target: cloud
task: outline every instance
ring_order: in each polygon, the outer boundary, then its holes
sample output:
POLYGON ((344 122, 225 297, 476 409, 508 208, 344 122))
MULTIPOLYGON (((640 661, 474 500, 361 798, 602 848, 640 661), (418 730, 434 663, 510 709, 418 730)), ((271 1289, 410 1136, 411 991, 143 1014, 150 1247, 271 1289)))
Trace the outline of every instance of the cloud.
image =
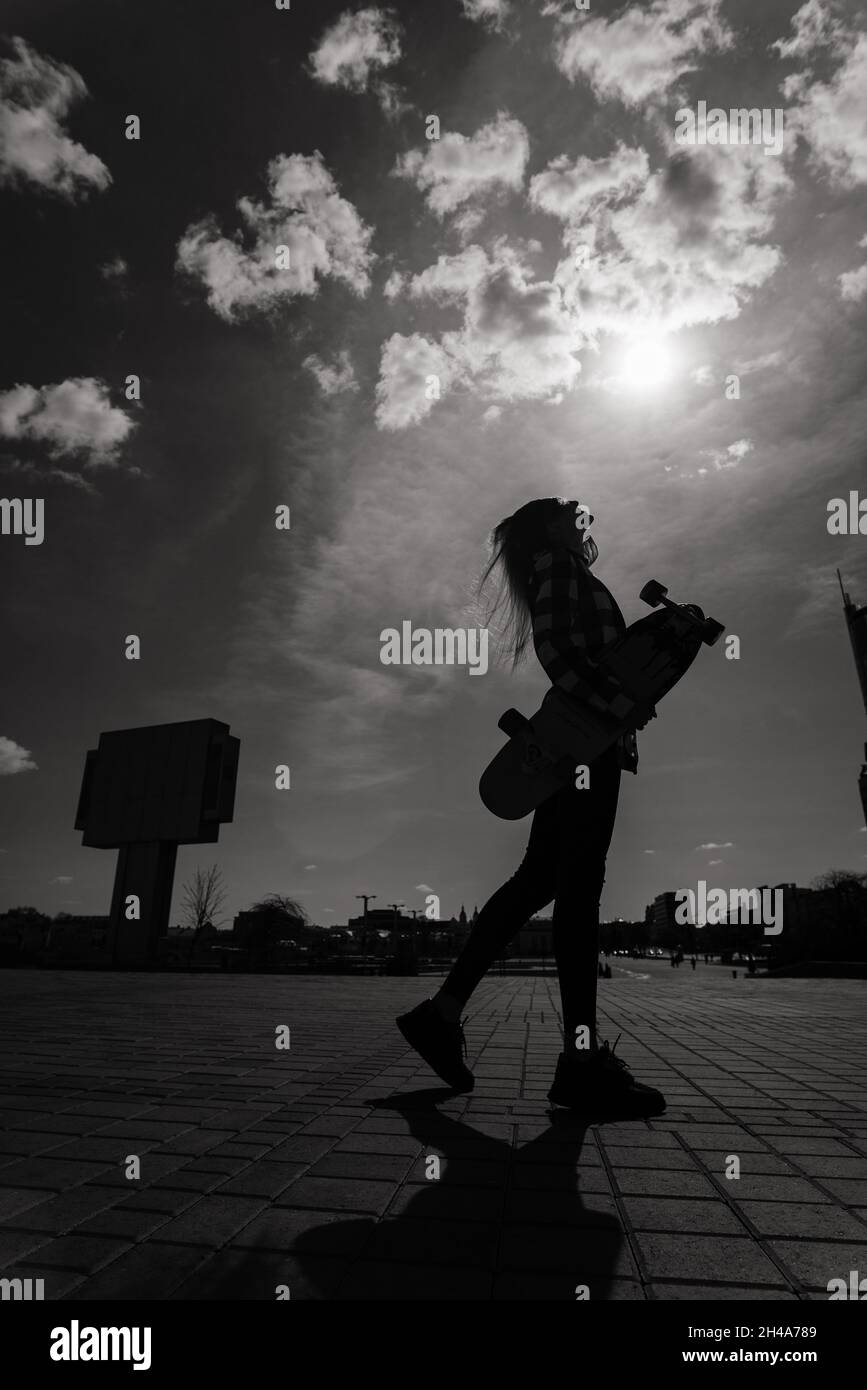
POLYGON ((454 256, 441 256, 435 265, 401 283, 401 292, 412 299, 427 299, 461 308, 463 324, 457 329, 444 332, 437 343, 416 334, 409 340, 396 333, 384 347, 377 390, 379 405, 377 419, 381 427, 395 429, 420 420, 430 412, 438 396, 431 398, 426 379, 431 372, 440 377, 440 395, 453 385, 473 389, 481 399, 492 402, 553 398, 574 386, 581 368, 574 354, 580 345, 573 321, 564 308, 557 287, 549 281, 534 281, 517 251, 500 238, 489 254, 475 245, 454 256))
POLYGON ((561 31, 554 45, 555 62, 562 73, 572 82, 588 81, 599 99, 616 98, 630 107, 662 99, 681 78, 698 67, 705 53, 730 49, 734 38, 719 14, 722 0, 654 0, 650 5, 632 6, 613 19, 576 14, 558 17, 561 31))
POLYGON ((343 349, 332 363, 327 363, 316 354, 310 354, 301 365, 313 374, 323 394, 329 396, 346 391, 358 391, 359 387, 348 350, 343 349))
POLYGON ((846 302, 859 303, 867 294, 867 263, 855 270, 842 273, 838 278, 841 298, 846 302))
POLYGON ((508 0, 461 0, 462 8, 466 17, 472 20, 483 23, 495 30, 502 30, 510 11, 508 0))
POLYGON ((268 165, 269 204, 260 204, 244 196, 236 202, 245 228, 231 240, 221 235, 213 215, 189 227, 178 244, 176 266, 206 286, 208 304, 228 323, 244 313, 265 312, 298 296, 314 296, 323 278, 339 279, 360 297, 367 293, 370 284, 369 269, 374 259, 369 246, 374 231, 363 222, 353 205, 342 197, 318 150, 311 156, 279 155, 268 165), (278 264, 277 246, 288 247, 288 266, 281 268, 278 264), (243 244, 245 231, 252 244, 248 251, 243 244))
POLYGON ((107 385, 96 378, 80 378, 38 388, 20 384, 0 394, 0 437, 46 444, 51 458, 80 454, 88 454, 88 462, 94 465, 115 463, 118 450, 135 427, 134 421, 122 410, 111 405, 107 385))
MULTIPOLYGON (((867 263, 853 271, 845 272, 838 277, 841 297, 844 301, 858 303, 867 295, 867 263)), ((867 234, 858 243, 862 249, 867 249, 867 234)))
POLYGON ((712 368, 707 364, 703 364, 691 370, 690 377, 697 385, 703 386, 711 384, 713 380, 712 368))
POLYGON ((786 359, 782 350, 776 350, 754 359, 750 359, 737 365, 736 370, 739 375, 749 375, 778 365, 786 359))
POLYGON ((415 885, 416 890, 426 894, 433 893, 434 891, 430 886, 424 883, 415 885))
POLYGON ((346 12, 324 33, 310 59, 311 69, 315 78, 326 85, 341 87, 359 93, 367 90, 372 74, 395 64, 401 57, 400 28, 392 11, 371 7, 354 12, 346 12))
POLYGON ((59 875, 50 881, 53 883, 67 885, 72 883, 74 881, 72 876, 59 875))
POLYGON ((23 180, 73 201, 95 189, 104 189, 112 182, 108 169, 99 158, 71 139, 63 130, 62 123, 71 107, 88 95, 87 87, 77 70, 36 53, 22 38, 13 38, 11 42, 15 56, 0 59, 0 183, 17 184, 23 180))
MULTIPOLYGON (((450 131, 436 141, 430 141, 425 150, 414 149, 399 158, 393 172, 397 176, 412 180, 426 196, 427 205, 433 213, 441 218, 494 190, 521 190, 529 154, 529 141, 526 129, 521 122, 500 111, 494 120, 479 128, 473 137, 450 131)), ((475 209, 474 221, 481 217, 481 210, 475 209)), ((465 231, 471 230, 471 224, 464 222, 465 231)))
POLYGON ((805 58, 821 47, 834 46, 846 40, 846 28, 838 18, 834 16, 827 0, 808 0, 792 17, 791 24, 795 32, 791 38, 774 42, 771 46, 783 58, 805 58))
POLYGON ((377 403, 376 419, 380 429, 397 430, 419 422, 429 414, 440 394, 450 385, 454 375, 454 369, 442 347, 419 334, 407 336, 396 333, 389 338, 383 346, 380 365, 380 375, 376 390, 377 403))
POLYGON ((100 273, 104 279, 111 281, 122 281, 127 277, 129 268, 127 263, 122 257, 118 256, 100 266, 100 273))
MULTIPOLYGON (((725 449, 701 451, 701 457, 709 459, 714 470, 718 471, 739 466, 742 461, 755 448, 751 440, 741 439, 727 446, 725 449)), ((710 469, 700 467, 697 471, 699 476, 705 476, 710 469)), ((691 474, 682 474, 683 477, 691 477, 691 474)))
POLYGON ((403 90, 396 84, 380 80, 373 83, 373 88, 383 112, 388 120, 393 121, 414 109, 411 103, 405 100, 403 90))
POLYGON ((709 842, 701 844, 696 848, 699 850, 716 850, 735 847, 734 846, 733 842, 715 843, 717 842, 709 842))
POLYGON ((0 736, 0 776, 10 776, 24 771, 37 769, 37 764, 32 760, 30 752, 7 737, 0 736))
POLYGON ((644 148, 629 148, 621 142, 611 155, 595 159, 583 155, 571 162, 566 155, 559 156, 550 162, 545 170, 531 179, 529 197, 534 206, 566 221, 578 221, 590 212, 594 205, 603 203, 609 207, 625 197, 638 192, 646 185, 649 174, 649 160, 644 148))
POLYGON ((553 276, 587 340, 595 342, 599 334, 669 333, 688 326, 735 318, 754 290, 764 284, 783 261, 779 249, 765 243, 781 200, 793 186, 780 161, 764 159, 758 146, 671 150, 662 167, 642 179, 638 153, 623 148, 600 161, 578 160, 575 165, 594 193, 589 203, 572 190, 572 169, 557 159, 531 185, 531 200, 564 220, 563 243, 566 255, 553 276))
POLYGON ((791 104, 785 115, 789 130, 800 135, 810 146, 810 163, 816 171, 825 175, 833 186, 848 190, 867 182, 867 106, 863 97, 867 84, 867 33, 851 30, 812 0, 794 15, 795 37, 775 44, 783 57, 799 57, 805 62, 803 70, 788 76, 782 84, 783 96, 791 104), (839 64, 826 81, 818 78, 812 68, 813 59, 818 50, 839 64))

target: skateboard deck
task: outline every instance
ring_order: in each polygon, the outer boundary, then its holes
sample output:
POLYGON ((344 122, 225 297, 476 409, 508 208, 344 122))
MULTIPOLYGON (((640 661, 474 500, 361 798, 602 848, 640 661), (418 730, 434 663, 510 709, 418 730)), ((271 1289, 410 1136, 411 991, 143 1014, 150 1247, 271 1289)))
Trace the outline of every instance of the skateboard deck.
POLYGON ((494 815, 507 820, 519 820, 573 781, 576 767, 591 764, 625 732, 631 731, 646 720, 650 708, 667 694, 691 666, 702 644, 713 645, 725 629, 694 605, 678 605, 667 599, 666 587, 650 580, 641 591, 641 599, 655 607, 663 603, 662 611, 645 616, 629 626, 623 635, 608 647, 598 661, 599 671, 616 677, 636 707, 623 719, 580 702, 553 686, 530 721, 513 709, 505 712, 498 724, 510 740, 496 755, 482 774, 479 786, 482 802, 494 815))

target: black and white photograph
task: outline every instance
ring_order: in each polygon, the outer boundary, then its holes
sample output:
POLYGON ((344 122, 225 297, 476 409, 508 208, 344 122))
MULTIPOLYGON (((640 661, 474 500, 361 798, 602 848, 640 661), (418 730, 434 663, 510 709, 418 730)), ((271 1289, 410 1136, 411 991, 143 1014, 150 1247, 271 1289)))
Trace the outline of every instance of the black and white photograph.
MULTIPOLYGON (((573 1335, 600 1337, 610 1369, 720 1362, 830 1364, 853 1319, 818 1304, 867 1298, 867 10, 857 0, 594 0, 0 0, 0 1315, 36 1369, 86 1376, 91 1361, 168 1377, 187 1315, 219 1328, 222 1303, 571 1302, 573 1335), (28 1343, 22 1302, 52 1304, 28 1343)), ((313 1312, 239 1312, 268 1339, 304 1330, 313 1312)))

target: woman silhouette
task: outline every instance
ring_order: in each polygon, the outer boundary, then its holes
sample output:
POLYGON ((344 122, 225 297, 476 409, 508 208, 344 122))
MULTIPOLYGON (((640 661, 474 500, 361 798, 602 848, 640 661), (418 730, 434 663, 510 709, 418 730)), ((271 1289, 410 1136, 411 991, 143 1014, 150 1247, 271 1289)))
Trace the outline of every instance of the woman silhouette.
MULTIPOLYGON (((461 953, 439 992, 396 1020, 403 1036, 441 1078, 458 1091, 472 1090, 475 1081, 464 1061, 466 1047, 460 1014, 480 980, 527 920, 553 899, 553 944, 561 994, 564 1046, 548 1096, 552 1102, 588 1113, 637 1118, 662 1113, 666 1104, 662 1093, 638 1083, 608 1043, 597 1039, 596 1013, 599 907, 623 770, 638 771, 636 735, 622 736, 591 764, 589 788, 579 789, 570 783, 536 809, 525 856, 516 873, 485 904, 461 953)), ((482 587, 498 565, 505 580, 501 593, 507 604, 506 628, 514 667, 523 659, 531 637, 537 656, 553 684, 571 696, 621 718, 634 707, 617 680, 601 673, 594 658, 625 630, 626 623, 611 593, 590 571, 599 553, 595 541, 586 533, 593 519, 584 504, 559 497, 529 502, 497 526, 492 537, 492 557, 482 579, 482 587)), ((645 708, 639 728, 656 712, 645 708)))

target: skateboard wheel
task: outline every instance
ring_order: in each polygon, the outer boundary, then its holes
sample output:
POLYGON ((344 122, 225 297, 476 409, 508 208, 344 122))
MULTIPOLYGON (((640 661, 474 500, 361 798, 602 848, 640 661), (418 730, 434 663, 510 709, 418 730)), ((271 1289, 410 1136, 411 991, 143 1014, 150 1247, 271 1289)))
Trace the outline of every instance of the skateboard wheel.
POLYGON ((501 716, 498 722, 498 728, 510 738, 521 736, 530 726, 529 721, 516 709, 511 708, 501 716))
POLYGON ((643 602, 647 603, 650 607, 657 607, 668 592, 668 588, 655 580, 651 580, 646 583, 641 590, 639 596, 643 602))
POLYGON ((712 619, 707 619, 704 624, 704 634, 702 640, 704 644, 711 646, 717 642, 725 630, 725 626, 712 619))

